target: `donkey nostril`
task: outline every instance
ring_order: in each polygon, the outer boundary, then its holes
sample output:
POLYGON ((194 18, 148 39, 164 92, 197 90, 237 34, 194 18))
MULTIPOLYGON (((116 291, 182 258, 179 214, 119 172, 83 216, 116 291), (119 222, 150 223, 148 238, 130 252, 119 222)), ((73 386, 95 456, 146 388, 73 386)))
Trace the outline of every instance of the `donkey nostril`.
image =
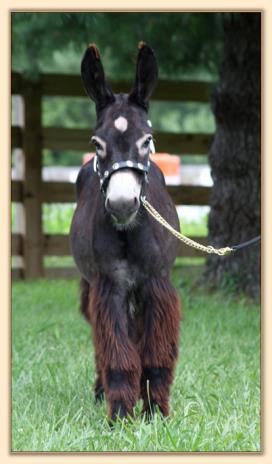
POLYGON ((106 201, 105 205, 108 212, 112 214, 118 214, 118 213, 120 209, 120 205, 119 201, 110 200, 109 197, 106 201))
POLYGON ((106 201, 105 206, 107 211, 112 214, 114 212, 116 208, 114 208, 114 202, 111 202, 109 198, 106 201))
POLYGON ((128 219, 132 214, 136 213, 139 207, 139 201, 137 197, 133 197, 130 199, 111 199, 111 200, 108 198, 105 203, 105 206, 108 213, 121 222, 128 219))

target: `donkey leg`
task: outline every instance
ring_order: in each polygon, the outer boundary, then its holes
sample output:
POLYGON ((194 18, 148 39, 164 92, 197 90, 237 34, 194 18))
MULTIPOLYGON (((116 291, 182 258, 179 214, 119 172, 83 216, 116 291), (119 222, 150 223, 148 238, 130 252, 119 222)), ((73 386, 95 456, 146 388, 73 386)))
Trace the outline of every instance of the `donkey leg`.
POLYGON ((80 310, 81 312, 88 322, 90 322, 89 306, 90 290, 91 288, 89 282, 88 282, 83 278, 81 278, 80 283, 80 310))
POLYGON ((146 288, 145 303, 145 332, 142 347, 142 362, 141 395, 144 401, 143 410, 149 417, 152 413, 157 405, 161 412, 166 417, 169 413, 169 400, 170 388, 173 378, 174 365, 178 355, 179 326, 180 318, 180 310, 179 299, 175 290, 172 286, 169 280, 156 279, 152 278, 146 288))
POLYGON ((92 293, 91 309, 92 319, 94 330, 94 340, 97 354, 99 357, 102 376, 102 381, 109 407, 109 416, 111 420, 115 420, 118 415, 122 418, 129 414, 133 414, 133 409, 140 393, 140 375, 141 369, 140 362, 140 358, 135 347, 128 338, 127 317, 127 309, 126 294, 107 279, 105 278, 97 281, 92 293))
POLYGON ((94 387, 95 399, 96 402, 101 401, 103 400, 104 396, 104 389, 102 381, 102 379, 101 364, 97 355, 95 356, 96 368, 96 378, 94 387))
MULTIPOLYGON (((92 286, 83 278, 81 278, 80 283, 80 310, 81 312, 89 323, 92 324, 91 317, 90 308, 91 292, 92 286)), ((95 401, 102 401, 104 394, 104 389, 102 383, 101 369, 99 359, 96 353, 95 359, 96 367, 96 378, 94 386, 95 401)))

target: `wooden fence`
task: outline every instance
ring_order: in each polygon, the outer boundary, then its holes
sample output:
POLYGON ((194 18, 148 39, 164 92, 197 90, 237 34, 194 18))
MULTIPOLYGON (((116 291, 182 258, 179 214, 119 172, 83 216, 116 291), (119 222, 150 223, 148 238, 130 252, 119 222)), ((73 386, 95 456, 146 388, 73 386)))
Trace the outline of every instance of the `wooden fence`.
MULTIPOLYGON (((42 75, 38 81, 33 82, 17 73, 13 73, 11 83, 12 95, 22 95, 24 106, 24 127, 13 126, 11 130, 11 148, 22 148, 24 156, 24 179, 20 181, 12 180, 11 185, 11 201, 23 204, 25 217, 25 227, 24 234, 12 234, 12 256, 23 256, 24 269, 12 269, 13 277, 30 279, 45 276, 55 277, 57 276, 68 277, 76 274, 75 268, 45 268, 43 261, 44 256, 63 256, 70 255, 68 236, 63 234, 45 234, 42 229, 42 203, 73 203, 75 199, 74 185, 68 182, 42 182, 42 148, 76 150, 84 152, 89 151, 88 141, 90 134, 90 129, 71 129, 56 127, 43 127, 42 122, 42 98, 46 96, 85 97, 80 78, 76 76, 61 75, 42 75)), ((209 102, 211 84, 202 82, 172 81, 160 81, 154 94, 153 100, 192 102, 209 102)), ((213 135, 204 133, 182 134, 159 132, 156 136, 156 146, 158 151, 164 151, 177 154, 207 154, 213 135)), ((182 185, 184 186, 169 186, 168 189, 176 205, 209 205, 210 187, 182 185)), ((180 244, 180 255, 187 257, 200 256, 199 252, 180 244)), ((128 82, 114 82, 111 86, 115 92, 127 92, 129 88, 128 82)), ((205 244, 207 243, 207 238, 192 237, 205 244)))

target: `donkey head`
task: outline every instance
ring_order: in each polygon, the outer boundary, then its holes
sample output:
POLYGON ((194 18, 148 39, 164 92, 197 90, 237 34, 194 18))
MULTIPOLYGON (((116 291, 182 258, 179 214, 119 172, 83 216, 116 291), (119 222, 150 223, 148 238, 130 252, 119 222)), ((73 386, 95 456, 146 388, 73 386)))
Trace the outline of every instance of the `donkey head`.
POLYGON ((154 87, 157 81, 158 71, 157 65, 153 50, 146 44, 140 41, 137 59, 135 80, 130 94, 113 94, 106 80, 98 49, 95 44, 91 44, 84 54, 81 66, 81 73, 86 92, 96 104, 97 122, 92 140, 96 148, 95 168, 100 178, 101 189, 105 196, 105 205, 106 209, 113 219, 115 226, 119 229, 130 227, 134 224, 140 205, 140 197, 146 180, 149 167, 149 156, 152 140, 152 132, 148 120, 148 102, 154 87))

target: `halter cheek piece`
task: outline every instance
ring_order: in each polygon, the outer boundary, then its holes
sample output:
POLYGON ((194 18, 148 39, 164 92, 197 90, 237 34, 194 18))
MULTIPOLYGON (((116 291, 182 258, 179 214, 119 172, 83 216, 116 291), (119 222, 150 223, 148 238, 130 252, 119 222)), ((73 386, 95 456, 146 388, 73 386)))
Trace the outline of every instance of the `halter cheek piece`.
POLYGON ((100 179, 100 189, 105 196, 106 190, 106 185, 110 177, 113 173, 123 169, 133 169, 143 173, 145 178, 145 182, 148 183, 148 174, 150 167, 150 162, 149 159, 146 165, 140 162, 134 162, 130 160, 120 161, 121 162, 116 162, 107 170, 103 174, 100 169, 98 157, 99 156, 95 155, 93 163, 93 167, 94 171, 100 179))

